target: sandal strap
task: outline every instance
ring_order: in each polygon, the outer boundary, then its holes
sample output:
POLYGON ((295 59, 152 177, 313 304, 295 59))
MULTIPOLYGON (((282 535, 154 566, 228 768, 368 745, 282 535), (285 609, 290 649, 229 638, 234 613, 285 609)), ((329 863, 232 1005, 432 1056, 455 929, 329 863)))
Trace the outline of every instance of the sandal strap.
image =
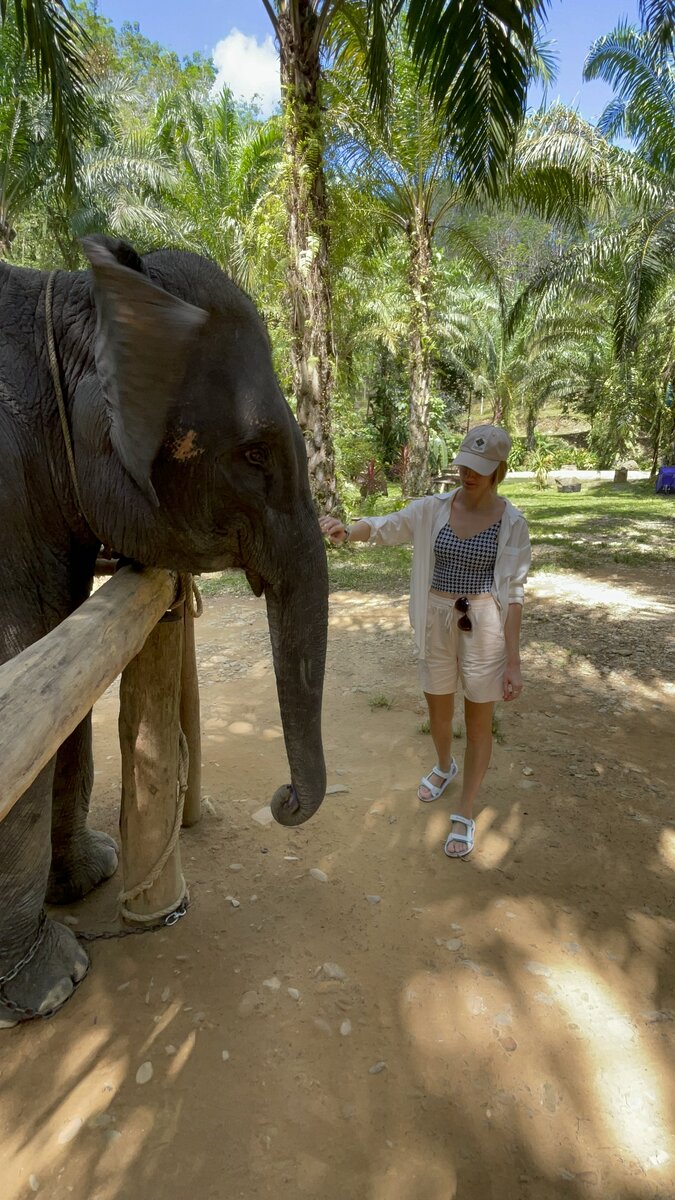
MULTIPOLYGON (((470 831, 475 827, 475 823, 473 819, 468 819, 460 814, 451 814, 449 818, 451 822, 459 822, 465 825, 466 829, 470 831)), ((463 834, 459 834, 457 835, 452 835, 460 839, 466 840, 463 834)))
POLYGON ((454 759, 449 769, 447 772, 442 770, 437 764, 428 775, 432 775, 436 774, 445 779, 449 779, 452 774, 454 759))

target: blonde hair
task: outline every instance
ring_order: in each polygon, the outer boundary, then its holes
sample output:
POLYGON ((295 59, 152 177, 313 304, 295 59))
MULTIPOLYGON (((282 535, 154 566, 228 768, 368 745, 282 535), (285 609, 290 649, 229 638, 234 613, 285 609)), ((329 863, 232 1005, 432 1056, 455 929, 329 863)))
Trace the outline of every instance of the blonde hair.
POLYGON ((501 461, 491 476, 492 486, 494 487, 498 486, 503 481, 506 476, 508 468, 506 461, 501 461))

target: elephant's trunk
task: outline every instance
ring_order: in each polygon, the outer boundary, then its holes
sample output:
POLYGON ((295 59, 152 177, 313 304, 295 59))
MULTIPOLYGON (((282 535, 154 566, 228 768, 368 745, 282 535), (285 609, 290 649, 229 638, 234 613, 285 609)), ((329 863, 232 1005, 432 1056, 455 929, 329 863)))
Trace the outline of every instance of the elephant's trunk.
POLYGON ((296 550, 286 568, 289 578, 281 585, 266 584, 265 591, 283 731, 291 774, 291 783, 278 789, 272 800, 273 815, 280 824, 289 826, 302 824, 316 812, 325 795, 326 773, 321 736, 321 712, 327 637, 327 571, 325 551, 317 525, 313 522, 310 534, 296 550))

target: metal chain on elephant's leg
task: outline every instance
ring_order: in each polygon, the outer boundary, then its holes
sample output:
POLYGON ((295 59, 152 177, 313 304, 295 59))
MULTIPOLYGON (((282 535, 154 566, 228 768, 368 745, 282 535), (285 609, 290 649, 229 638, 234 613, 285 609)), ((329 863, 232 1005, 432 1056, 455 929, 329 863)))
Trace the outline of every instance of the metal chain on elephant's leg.
POLYGON ((0 1004, 11 1013, 22 1019, 49 1018, 57 1009, 50 1010, 43 1012, 17 1004, 6 995, 5 985, 13 981, 30 963, 35 957, 44 939, 48 925, 47 915, 43 911, 40 915, 37 934, 27 953, 16 963, 12 969, 0 978, 0 1004))
POLYGON ((38 930, 35 938, 29 949, 22 959, 8 972, 4 976, 0 977, 0 990, 7 983, 11 982, 19 974, 21 970, 31 962, 40 946, 45 936, 47 925, 47 918, 44 910, 40 915, 38 923, 38 930))

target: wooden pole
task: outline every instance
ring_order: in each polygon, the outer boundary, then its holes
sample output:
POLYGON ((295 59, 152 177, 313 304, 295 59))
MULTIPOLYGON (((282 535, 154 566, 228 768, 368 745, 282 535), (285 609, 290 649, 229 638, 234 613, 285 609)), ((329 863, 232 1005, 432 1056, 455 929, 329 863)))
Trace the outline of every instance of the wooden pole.
POLYGON ((120 822, 126 912, 142 917, 157 916, 173 910, 182 899, 184 888, 176 830, 179 763, 179 707, 183 636, 183 622, 178 611, 174 620, 162 621, 152 630, 139 654, 126 666, 121 678, 119 727, 122 762, 122 792, 120 822), (156 866, 173 839, 176 844, 157 878, 139 896, 125 896, 142 882, 153 877, 156 866))
POLYGON ((2 771, 2 795, 0 801, 0 821, 4 818, 100 696, 142 646, 152 628, 174 598, 177 579, 175 573, 158 569, 138 570, 128 566, 119 571, 54 630, 0 667, 0 767, 2 771))
POLYGON ((196 655, 195 622, 191 604, 188 602, 183 605, 184 617, 184 629, 180 703, 180 724, 186 739, 189 753, 189 763, 188 780, 182 819, 183 826, 190 826, 198 823, 201 818, 201 746, 200 705, 196 655))

